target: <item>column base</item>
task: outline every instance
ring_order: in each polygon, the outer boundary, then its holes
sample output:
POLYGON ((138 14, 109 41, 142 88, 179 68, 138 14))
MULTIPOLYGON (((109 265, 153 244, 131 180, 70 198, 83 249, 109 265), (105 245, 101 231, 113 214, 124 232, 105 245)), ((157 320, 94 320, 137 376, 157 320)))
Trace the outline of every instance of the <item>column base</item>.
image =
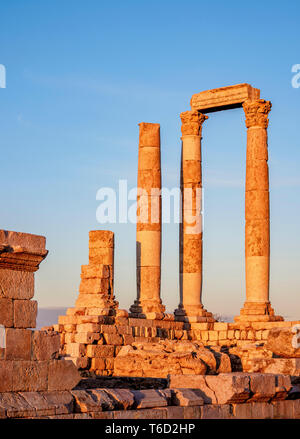
POLYGON ((215 319, 213 317, 212 313, 208 312, 207 310, 203 308, 203 305, 184 305, 180 304, 174 313, 175 316, 175 320, 180 321, 187 322, 185 323, 211 322, 215 322, 215 319))
POLYGON ((160 303, 144 300, 145 301, 135 300, 133 305, 130 308, 129 313, 129 317, 132 318, 141 318, 155 320, 160 320, 164 319, 165 315, 164 313, 165 309, 165 306, 160 303))
POLYGON ((284 321, 283 317, 279 316, 276 316, 274 310, 271 306, 270 302, 261 303, 257 302, 245 302, 244 306, 241 310, 240 315, 235 317, 234 320, 236 322, 267 322, 284 321))

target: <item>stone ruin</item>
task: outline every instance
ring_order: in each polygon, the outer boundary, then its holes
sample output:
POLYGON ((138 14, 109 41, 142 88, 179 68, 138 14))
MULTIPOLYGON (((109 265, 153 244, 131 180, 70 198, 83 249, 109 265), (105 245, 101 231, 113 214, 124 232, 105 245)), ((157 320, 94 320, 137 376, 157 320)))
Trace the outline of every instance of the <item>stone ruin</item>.
POLYGON ((137 221, 136 242, 137 297, 129 311, 120 309, 114 294, 114 234, 110 231, 92 230, 89 235, 89 264, 81 266, 81 281, 75 306, 68 309, 66 315, 59 317, 58 323, 41 331, 34 331, 38 303, 31 300, 34 293, 34 273, 47 254, 44 237, 5 231, 0 231, 0 323, 5 327, 6 345, 0 353, 0 417, 97 418, 113 419, 132 418, 300 418, 300 349, 294 341, 300 321, 286 321, 274 313, 269 299, 270 233, 269 185, 267 130, 271 103, 260 98, 260 92, 246 83, 203 92, 192 96, 191 110, 181 113, 182 144, 180 182, 182 196, 180 234, 180 295, 178 307, 173 314, 165 312, 160 293, 161 267, 161 197, 160 124, 141 123, 139 136, 137 221), (211 112, 243 107, 246 116, 247 142, 245 211, 246 302, 233 323, 217 322, 202 304, 202 213, 201 200, 202 178, 201 144, 203 124, 211 112))

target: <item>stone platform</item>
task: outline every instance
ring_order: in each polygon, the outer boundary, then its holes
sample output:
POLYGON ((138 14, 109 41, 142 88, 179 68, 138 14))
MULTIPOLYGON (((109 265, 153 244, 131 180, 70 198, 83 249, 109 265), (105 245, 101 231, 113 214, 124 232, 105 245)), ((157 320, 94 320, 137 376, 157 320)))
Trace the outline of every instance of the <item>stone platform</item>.
POLYGON ((181 376, 169 375, 167 388, 135 390, 121 388, 99 388, 83 389, 79 386, 73 390, 61 392, 32 392, 4 393, 0 394, 0 418, 68 419, 246 419, 300 419, 300 396, 298 387, 293 385, 289 376, 266 374, 221 374, 217 376, 204 377, 200 376, 186 376, 184 381, 181 376))
MULTIPOLYGON (((230 355, 230 349, 238 348, 234 353, 244 365, 245 369, 249 372, 253 371, 253 361, 248 359, 243 349, 258 352, 258 358, 272 358, 272 352, 266 352, 256 345, 265 345, 271 329, 290 329, 300 323, 300 321, 289 322, 275 316, 270 305, 245 303, 244 311, 235 323, 216 322, 209 312, 203 317, 194 315, 181 317, 177 314, 150 312, 136 319, 128 311, 120 309, 113 293, 114 267, 114 234, 109 231, 91 231, 89 235, 89 264, 81 266, 81 282, 79 288, 79 294, 74 307, 67 310, 66 315, 59 317, 58 323, 47 329, 59 332, 61 345, 60 354, 74 363, 82 375, 114 376, 118 374, 131 376, 166 377, 171 366, 183 373, 199 373, 199 367, 205 374, 210 370, 209 366, 205 368, 193 361, 188 361, 188 355, 197 355, 199 348, 187 348, 186 357, 174 362, 175 355, 163 342, 198 343, 201 347, 204 356, 208 357, 208 351, 213 349, 215 357, 225 355, 225 349, 230 355), (135 367, 132 353, 131 369, 125 367, 124 352, 124 346, 137 348, 136 344, 161 344, 151 348, 145 346, 134 354, 144 355, 143 350, 163 350, 169 353, 157 369, 149 365, 157 363, 148 356, 145 365, 137 367, 142 361, 136 358, 135 367)), ((219 373, 218 368, 213 368, 214 372, 219 373)))
MULTIPOLYGON (((126 311, 118 310, 122 317, 112 316, 89 315, 90 311, 86 309, 70 308, 67 316, 60 316, 58 324, 50 328, 59 332, 61 336, 61 353, 67 358, 73 361, 76 366, 80 369, 81 373, 88 372, 99 375, 114 375, 115 360, 123 347, 132 345, 136 343, 158 343, 165 340, 198 342, 206 347, 217 347, 221 349, 237 348, 241 353, 244 347, 246 352, 255 345, 264 345, 267 341, 270 331, 275 328, 291 330, 293 326, 300 324, 300 321, 288 322, 250 322, 224 323, 220 322, 208 323, 187 323, 168 320, 135 319, 125 316, 126 311)), ((259 356, 259 347, 253 351, 259 356)))

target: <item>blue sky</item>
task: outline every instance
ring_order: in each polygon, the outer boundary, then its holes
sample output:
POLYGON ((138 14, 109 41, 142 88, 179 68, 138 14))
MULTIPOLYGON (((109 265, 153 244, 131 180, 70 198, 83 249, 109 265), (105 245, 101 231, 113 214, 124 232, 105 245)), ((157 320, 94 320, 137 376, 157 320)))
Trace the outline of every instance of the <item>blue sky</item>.
MULTIPOLYGON (((103 186, 118 188, 118 179, 127 179, 130 188, 136 185, 138 125, 140 121, 161 123, 163 185, 171 188, 178 185, 180 153, 180 112, 188 110, 191 95, 206 89, 247 82, 261 90, 261 96, 272 101, 269 132, 271 199, 271 301, 277 312, 289 318, 299 318, 300 276, 299 264, 300 248, 299 220, 300 206, 300 156, 299 125, 300 89, 291 88, 292 65, 300 63, 299 44, 299 1, 257 1, 247 2, 225 1, 105 1, 7 0, 1 3, 0 26, 0 63, 6 66, 8 88, 0 90, 2 181, 0 186, 1 212, 1 228, 46 235, 49 255, 37 274, 36 297, 40 306, 74 306, 80 279, 80 265, 88 262, 88 230, 106 228, 116 232, 116 293, 121 306, 128 307, 135 299, 135 225, 129 224, 99 225, 96 220, 96 191, 103 186)), ((237 314, 245 299, 244 272, 244 194, 246 139, 243 110, 238 109, 211 115, 203 129, 203 173, 205 190, 204 273, 203 301, 206 308, 215 313, 237 314)), ((178 225, 163 225, 162 297, 170 312, 178 305, 178 225)))

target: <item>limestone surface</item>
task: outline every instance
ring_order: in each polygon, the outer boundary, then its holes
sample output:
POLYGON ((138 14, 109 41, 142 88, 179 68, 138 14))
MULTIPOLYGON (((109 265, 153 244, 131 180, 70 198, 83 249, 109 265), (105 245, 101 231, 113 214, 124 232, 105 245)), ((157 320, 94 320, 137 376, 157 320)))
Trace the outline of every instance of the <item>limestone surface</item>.
POLYGON ((222 370, 227 372, 231 371, 231 365, 228 355, 221 353, 217 353, 212 350, 206 348, 200 343, 161 340, 159 343, 134 343, 130 346, 122 347, 115 359, 114 366, 114 375, 118 376, 122 376, 167 377, 169 373, 178 374, 190 374, 194 373, 198 375, 211 374, 218 373, 222 370))
POLYGON ((243 102, 250 99, 257 99, 260 97, 260 93, 259 89, 254 88, 247 84, 237 84, 237 85, 225 87, 204 91, 193 95, 191 99, 191 106, 193 110, 201 111, 205 113, 222 110, 230 108, 238 107, 242 106, 243 102))
POLYGON ((273 328, 269 333, 266 345, 266 348, 273 352, 276 356, 286 358, 300 358, 300 346, 298 346, 298 339, 297 332, 292 331, 292 328, 273 328))

